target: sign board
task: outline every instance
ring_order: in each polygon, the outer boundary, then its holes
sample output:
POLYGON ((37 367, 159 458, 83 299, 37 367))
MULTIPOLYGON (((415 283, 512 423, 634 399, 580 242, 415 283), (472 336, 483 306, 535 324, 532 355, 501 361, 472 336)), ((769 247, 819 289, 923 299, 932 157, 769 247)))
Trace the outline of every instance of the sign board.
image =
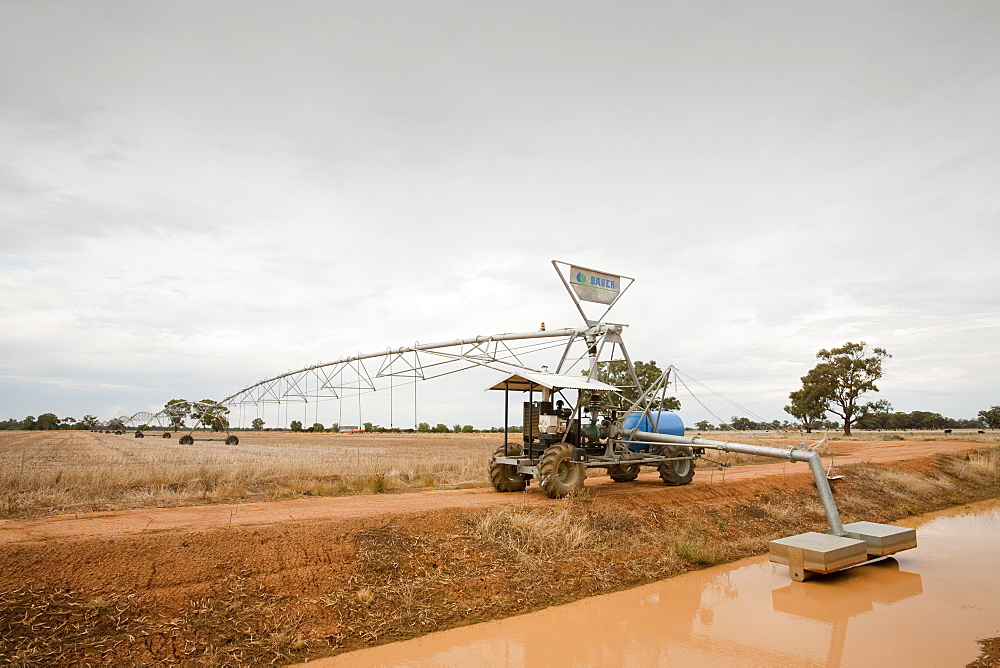
POLYGON ((621 277, 583 269, 571 265, 570 278, 570 284, 579 299, 604 304, 613 304, 621 292, 621 277))

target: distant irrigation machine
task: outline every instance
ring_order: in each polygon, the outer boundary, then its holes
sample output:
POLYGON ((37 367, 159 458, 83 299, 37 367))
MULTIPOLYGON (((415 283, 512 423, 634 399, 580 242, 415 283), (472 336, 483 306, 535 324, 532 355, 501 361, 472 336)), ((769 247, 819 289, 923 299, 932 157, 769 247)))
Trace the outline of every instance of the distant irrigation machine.
POLYGON ((193 414, 197 416, 195 426, 189 430, 181 426, 177 428, 190 432, 180 436, 178 442, 182 445, 190 445, 197 441, 215 441, 224 442, 228 445, 236 445, 240 442, 237 436, 228 431, 228 422, 223 415, 228 412, 224 405, 211 402, 199 402, 195 401, 165 406, 164 410, 154 413, 143 411, 117 418, 114 422, 123 426, 113 432, 121 436, 128 428, 134 430, 134 438, 144 438, 147 431, 154 429, 159 432, 160 438, 171 438, 170 425, 183 425, 183 420, 193 414), (199 427, 211 428, 215 431, 226 431, 225 438, 197 438, 193 435, 199 427))

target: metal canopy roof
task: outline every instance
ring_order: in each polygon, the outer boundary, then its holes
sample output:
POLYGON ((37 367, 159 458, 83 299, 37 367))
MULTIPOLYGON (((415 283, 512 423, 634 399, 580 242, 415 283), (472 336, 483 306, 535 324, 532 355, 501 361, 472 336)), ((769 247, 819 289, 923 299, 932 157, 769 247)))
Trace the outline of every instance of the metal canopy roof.
POLYGON ((521 372, 511 375, 490 387, 486 390, 501 390, 508 389, 518 391, 536 390, 543 387, 553 390, 568 389, 621 392, 620 388, 598 381, 589 379, 585 376, 573 376, 561 374, 521 372))

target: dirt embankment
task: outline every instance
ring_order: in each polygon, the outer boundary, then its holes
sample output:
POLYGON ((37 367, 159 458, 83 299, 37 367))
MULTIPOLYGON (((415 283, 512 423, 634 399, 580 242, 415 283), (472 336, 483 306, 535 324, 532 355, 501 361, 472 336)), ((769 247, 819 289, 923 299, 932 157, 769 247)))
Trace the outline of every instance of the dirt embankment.
MULTIPOLYGON (((6 522, 0 525, 0 655, 16 663, 170 663, 259 664, 310 659, 480 621, 494 619, 623 588, 764 551, 768 540, 806 530, 824 530, 824 517, 808 472, 776 464, 770 474, 728 471, 724 483, 719 473, 698 472, 698 485, 669 489, 652 480, 620 485, 589 485, 582 498, 551 501, 534 492, 525 495, 501 495, 482 491, 393 495, 352 499, 368 511, 308 515, 290 512, 294 504, 253 512, 243 507, 233 516, 198 522, 197 509, 166 509, 170 513, 195 513, 194 518, 162 517, 154 511, 115 512, 107 517, 6 522), (136 513, 153 513, 157 519, 140 529, 136 513), (487 499, 482 503, 441 502, 441 498, 487 499), (88 520, 103 523, 104 531, 80 529, 88 520), (420 498, 435 500, 422 508, 420 498)), ((860 463, 842 467, 846 477, 834 484, 844 521, 885 521, 1000 494, 1000 449, 971 455, 921 456, 890 464, 860 463)), ((335 509, 338 499, 322 500, 335 509)))

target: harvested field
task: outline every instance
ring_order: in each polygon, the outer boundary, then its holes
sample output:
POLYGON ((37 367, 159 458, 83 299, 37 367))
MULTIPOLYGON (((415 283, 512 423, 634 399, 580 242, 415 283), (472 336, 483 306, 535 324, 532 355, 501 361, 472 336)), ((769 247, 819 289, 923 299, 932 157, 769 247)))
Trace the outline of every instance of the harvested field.
MULTIPOLYGON (((551 501, 532 486, 525 494, 499 494, 484 488, 345 496, 203 506, 103 511, 0 521, 0 654, 16 663, 61 665, 93 662, 245 665, 303 660, 509 615, 632 586, 704 566, 762 552, 770 538, 823 528, 824 517, 805 465, 774 463, 699 473, 691 486, 669 488, 647 473, 634 483, 616 484, 593 478, 580 498, 551 501)), ((844 519, 882 521, 1000 495, 1000 450, 979 443, 944 441, 836 441, 838 467, 845 476, 834 488, 844 519)), ((145 447, 149 440, 89 434, 100 447, 145 447)), ((348 440, 348 447, 365 449, 366 443, 348 440)), ((478 445, 488 452, 493 442, 478 445)))
MULTIPOLYGON (((144 439, 135 439, 132 431, 122 435, 73 431, 31 432, 0 431, 0 517, 27 517, 45 514, 111 509, 272 500, 288 498, 386 492, 393 490, 487 485, 483 464, 503 437, 497 434, 413 435, 362 435, 265 432, 240 432, 238 446, 216 441, 196 441, 191 445, 180 445, 176 434, 168 440, 153 432, 144 439)), ((220 434, 200 433, 195 438, 219 438, 220 434)))
MULTIPOLYGON (((187 505, 226 504, 418 490, 489 487, 485 462, 503 439, 501 434, 345 434, 270 432, 239 432, 240 444, 233 446, 217 441, 196 441, 191 445, 180 445, 176 438, 162 439, 154 432, 140 440, 130 432, 120 435, 73 431, 0 431, 0 518, 35 517, 54 514, 187 505)), ((821 451, 834 454, 837 464, 865 459, 888 460, 967 448, 979 443, 997 442, 998 434, 927 435, 924 439, 907 441, 881 440, 893 435, 879 433, 847 439, 834 435, 821 451)), ((785 433, 711 432, 707 438, 728 438, 749 443, 788 446, 818 441, 819 435, 790 436, 785 433)), ((734 464, 765 463, 773 460, 721 453, 709 454, 712 460, 734 464)), ((603 470, 591 470, 590 475, 606 481, 603 470)), ((644 473, 642 477, 655 483, 655 474, 644 473)), ((216 437, 220 434, 199 433, 198 438, 216 437)), ((703 461, 701 468, 714 468, 703 461)))

